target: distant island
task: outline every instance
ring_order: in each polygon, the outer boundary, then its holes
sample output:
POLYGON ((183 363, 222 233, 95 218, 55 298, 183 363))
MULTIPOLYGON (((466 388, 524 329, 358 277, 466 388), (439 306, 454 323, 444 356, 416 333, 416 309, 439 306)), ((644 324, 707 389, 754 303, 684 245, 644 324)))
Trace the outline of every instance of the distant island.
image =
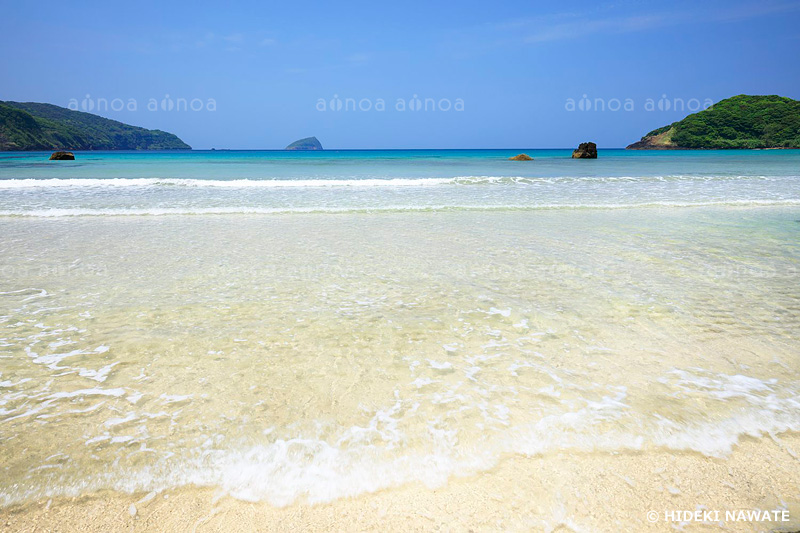
POLYGON ((316 137, 308 137, 296 141, 288 145, 285 149, 288 150, 323 150, 322 145, 316 137))
POLYGON ((191 149, 191 147, 176 136, 170 133, 133 126, 85 112, 76 111, 50 104, 42 103, 0 101, 0 151, 63 150, 154 150, 191 149))
POLYGON ((682 120, 651 131, 639 141, 629 145, 626 149, 754 149, 777 148, 800 148, 800 101, 775 95, 765 96, 739 95, 721 101, 705 110, 688 116, 682 120))

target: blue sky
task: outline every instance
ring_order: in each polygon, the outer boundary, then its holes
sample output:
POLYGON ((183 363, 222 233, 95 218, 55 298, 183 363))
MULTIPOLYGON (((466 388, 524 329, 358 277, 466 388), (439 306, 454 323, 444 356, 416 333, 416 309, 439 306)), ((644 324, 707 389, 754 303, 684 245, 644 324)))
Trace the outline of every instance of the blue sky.
POLYGON ((601 147, 623 147, 650 130, 686 116, 692 108, 736 94, 778 94, 800 99, 800 1, 768 1, 756 2, 656 2, 624 1, 607 3, 519 2, 240 2, 230 6, 223 2, 4 2, 0 24, 0 100, 48 102, 64 106, 105 106, 98 114, 132 124, 174 132, 195 148, 279 149, 297 138, 316 135, 326 148, 500 148, 569 147, 594 139, 601 147), (199 110, 174 108, 180 99, 199 110))

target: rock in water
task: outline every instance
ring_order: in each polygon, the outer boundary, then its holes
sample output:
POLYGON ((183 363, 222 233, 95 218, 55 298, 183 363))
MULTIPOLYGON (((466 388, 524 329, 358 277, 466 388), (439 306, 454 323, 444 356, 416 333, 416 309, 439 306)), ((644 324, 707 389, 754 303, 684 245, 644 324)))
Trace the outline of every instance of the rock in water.
POLYGON ((71 152, 61 151, 57 151, 50 156, 49 160, 75 160, 74 154, 71 152))
POLYGON ((595 142, 587 142, 583 143, 580 143, 579 147, 572 152, 572 158, 597 158, 597 148, 595 142))
POLYGON ((533 160, 533 158, 524 153, 516 156, 510 157, 509 160, 518 161, 529 161, 533 160))
POLYGON ((309 137, 307 138, 301 139, 292 143, 285 148, 287 150, 324 150, 321 144, 316 137, 309 137))

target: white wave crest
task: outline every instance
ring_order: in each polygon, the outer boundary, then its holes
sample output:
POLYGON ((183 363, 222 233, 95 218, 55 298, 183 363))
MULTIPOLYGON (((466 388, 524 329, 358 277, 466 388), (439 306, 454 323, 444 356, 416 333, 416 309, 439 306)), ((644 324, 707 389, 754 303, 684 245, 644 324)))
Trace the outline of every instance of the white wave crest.
POLYGON ((281 178, 257 179, 207 179, 185 178, 48 178, 4 179, 0 180, 0 189, 53 188, 57 187, 68 188, 175 187, 218 188, 321 188, 350 187, 365 188, 424 187, 448 185, 529 184, 570 182, 575 181, 612 182, 669 181, 706 181, 751 179, 756 180, 771 180, 779 178, 766 176, 750 176, 668 175, 664 176, 552 176, 534 177, 512 176, 465 176, 418 178, 372 178, 332 179, 319 178, 297 179, 281 178))
POLYGON ((469 205, 416 205, 329 207, 282 207, 268 208, 244 206, 216 207, 193 207, 139 208, 52 208, 40 209, 0 210, 0 217, 58 218, 65 217, 112 216, 158 216, 181 215, 246 215, 352 213, 430 212, 437 211, 508 211, 569 210, 592 209, 597 210, 653 208, 730 207, 767 207, 796 206, 800 205, 800 199, 754 200, 725 200, 692 202, 658 201, 638 203, 588 203, 566 204, 551 203, 545 204, 469 205))

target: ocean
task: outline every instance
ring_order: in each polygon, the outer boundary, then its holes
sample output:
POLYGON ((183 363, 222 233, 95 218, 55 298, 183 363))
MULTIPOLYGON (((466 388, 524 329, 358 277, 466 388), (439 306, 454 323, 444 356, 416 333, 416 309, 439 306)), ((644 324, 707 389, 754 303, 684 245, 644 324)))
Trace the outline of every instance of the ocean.
POLYGON ((797 205, 800 156, 796 150, 744 151, 647 151, 605 150, 598 160, 571 160, 569 150, 528 150, 536 162, 507 161, 520 151, 498 150, 399 150, 395 151, 332 151, 306 152, 266 151, 144 152, 101 152, 79 153, 76 161, 48 162, 46 153, 0 153, 0 215, 47 216, 138 214, 187 214, 458 210, 494 210, 560 208, 711 205, 797 205))
MULTIPOLYGON (((76 153, 76 162, 48 161, 45 153, 0 153, 0 505, 8 506, 110 490, 128 494, 202 485, 238 499, 279 505, 324 503, 415 483, 434 489, 465 476, 488 475, 507 457, 556 458, 661 453, 725 462, 743 440, 774 442, 800 427, 800 151, 601 151, 598 160, 571 160, 569 150, 410 150, 406 151, 76 153), (523 151, 535 158, 530 163, 506 160, 523 151)), ((771 466, 799 480, 798 460, 788 453, 771 466)), ((800 496, 773 494, 771 504, 800 496)), ((583 527, 599 529, 587 515, 583 527)))

